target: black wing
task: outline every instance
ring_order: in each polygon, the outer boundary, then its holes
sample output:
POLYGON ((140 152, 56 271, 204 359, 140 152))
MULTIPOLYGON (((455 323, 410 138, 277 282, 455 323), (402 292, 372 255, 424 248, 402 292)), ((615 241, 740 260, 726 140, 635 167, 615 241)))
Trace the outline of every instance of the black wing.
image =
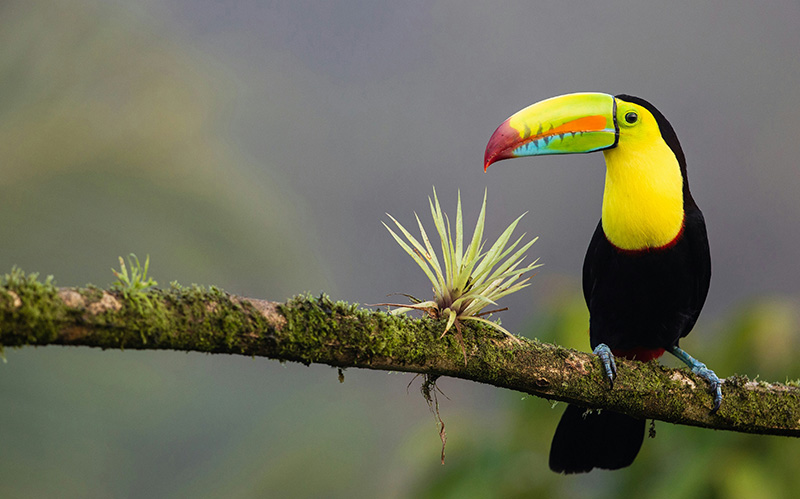
POLYGON ((699 208, 693 206, 687 208, 685 220, 684 234, 688 244, 688 255, 694 281, 694 285, 690 305, 692 318, 681 333, 681 337, 688 335, 695 323, 705 303, 710 286, 711 272, 711 259, 706 227, 703 215, 699 208))

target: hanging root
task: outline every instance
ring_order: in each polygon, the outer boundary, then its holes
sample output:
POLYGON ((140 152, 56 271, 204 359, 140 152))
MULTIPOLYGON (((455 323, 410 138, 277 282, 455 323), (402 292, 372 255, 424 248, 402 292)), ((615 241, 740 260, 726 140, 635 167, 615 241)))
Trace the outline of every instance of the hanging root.
POLYGON ((439 435, 442 443, 441 456, 441 464, 444 465, 445 461, 445 452, 447 436, 446 437, 445 425, 440 415, 437 392, 444 394, 437 386, 436 382, 439 376, 426 374, 425 373, 423 382, 421 386, 421 392, 435 418, 437 426, 439 429, 439 435))

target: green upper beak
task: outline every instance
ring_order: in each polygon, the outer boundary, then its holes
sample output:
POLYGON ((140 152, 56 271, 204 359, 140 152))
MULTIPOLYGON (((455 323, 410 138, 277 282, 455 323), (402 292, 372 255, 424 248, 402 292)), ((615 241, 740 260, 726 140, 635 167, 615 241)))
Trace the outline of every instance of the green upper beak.
POLYGON ((490 139, 486 148, 484 166, 486 170, 493 162, 516 157, 555 154, 585 153, 616 147, 620 131, 616 121, 616 101, 612 95, 600 93, 574 93, 551 98, 534 104, 514 114, 499 126, 490 139))

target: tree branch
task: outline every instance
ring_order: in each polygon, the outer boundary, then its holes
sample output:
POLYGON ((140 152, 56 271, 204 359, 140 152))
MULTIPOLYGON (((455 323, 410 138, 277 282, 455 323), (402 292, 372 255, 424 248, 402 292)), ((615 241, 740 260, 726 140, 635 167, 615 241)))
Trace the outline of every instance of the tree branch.
POLYGON ((170 290, 102 290, 98 288, 61 288, 14 270, 0 287, 0 345, 7 347, 29 345, 65 345, 131 349, 163 349, 258 356, 306 364, 319 363, 342 368, 353 367, 455 377, 594 408, 604 408, 642 418, 662 420, 673 423, 750 433, 800 437, 800 387, 793 385, 749 381, 745 376, 734 376, 723 381, 724 402, 719 412, 711 416, 712 399, 705 382, 684 369, 667 369, 654 362, 646 363, 618 359, 618 376, 611 390, 597 358, 593 355, 521 338, 521 344, 468 320, 462 330, 467 352, 466 364, 453 334, 440 339, 444 321, 393 316, 322 298, 299 297, 284 303, 232 296, 214 288, 172 286, 170 290))

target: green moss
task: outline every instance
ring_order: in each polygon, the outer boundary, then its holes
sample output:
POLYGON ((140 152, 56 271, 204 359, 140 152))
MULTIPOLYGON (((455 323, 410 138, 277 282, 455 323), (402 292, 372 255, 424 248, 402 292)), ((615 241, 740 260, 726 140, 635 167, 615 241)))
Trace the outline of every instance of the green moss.
POLYGON ((92 284, 88 284, 81 291, 82 296, 89 302, 97 302, 101 300, 103 295, 103 290, 100 288, 92 284))
POLYGON ((67 312, 62 302, 57 295, 57 290, 53 282, 52 275, 40 282, 36 273, 26 274, 20 269, 14 267, 10 273, 4 275, 0 283, 0 301, 3 318, 0 333, 0 344, 7 346, 16 346, 26 344, 48 344, 56 338, 58 333, 58 324, 67 312), (10 324, 20 324, 10 331, 10 324))
MULTIPOLYGON (((159 343, 168 343, 173 349, 186 350, 196 350, 208 353, 219 352, 242 353, 246 350, 240 341, 243 332, 248 330, 242 317, 244 311, 241 305, 234 302, 224 291, 213 287, 208 289, 195 285, 189 287, 172 286, 170 290, 154 290, 149 293, 158 294, 157 306, 151 311, 156 314, 156 322, 150 325, 149 334, 157 334, 159 343), (158 322, 159 317, 164 319, 164 329, 158 322)), ((258 314, 251 314, 251 320, 257 320, 258 314)))
POLYGON ((80 334, 79 344, 107 348, 112 345, 135 349, 150 348, 239 353, 246 351, 242 332, 253 332, 267 327, 265 320, 255 310, 248 314, 224 292, 216 288, 206 289, 198 286, 175 288, 168 290, 151 289, 144 291, 104 291, 92 286, 74 291, 82 297, 84 303, 73 308, 66 306, 51 281, 39 282, 35 274, 28 276, 16 270, 4 278, 0 295, 0 313, 4 314, 3 327, 15 329, 0 332, 0 343, 8 345, 62 343, 72 343, 70 336, 58 337, 61 325, 67 324, 73 328, 86 328, 80 334), (22 304, 14 306, 15 299, 22 304))
POLYGON ((369 364, 380 359, 402 358, 410 363, 424 364, 429 357, 439 357, 445 353, 460 357, 460 350, 454 339, 448 336, 438 340, 445 323, 426 318, 413 320, 406 317, 360 309, 357 305, 341 302, 335 302, 325 295, 316 296, 302 295, 293 298, 278 308, 288 321, 281 331, 281 346, 284 354, 306 364, 317 361, 323 355, 343 360, 350 359, 360 364, 369 364))

